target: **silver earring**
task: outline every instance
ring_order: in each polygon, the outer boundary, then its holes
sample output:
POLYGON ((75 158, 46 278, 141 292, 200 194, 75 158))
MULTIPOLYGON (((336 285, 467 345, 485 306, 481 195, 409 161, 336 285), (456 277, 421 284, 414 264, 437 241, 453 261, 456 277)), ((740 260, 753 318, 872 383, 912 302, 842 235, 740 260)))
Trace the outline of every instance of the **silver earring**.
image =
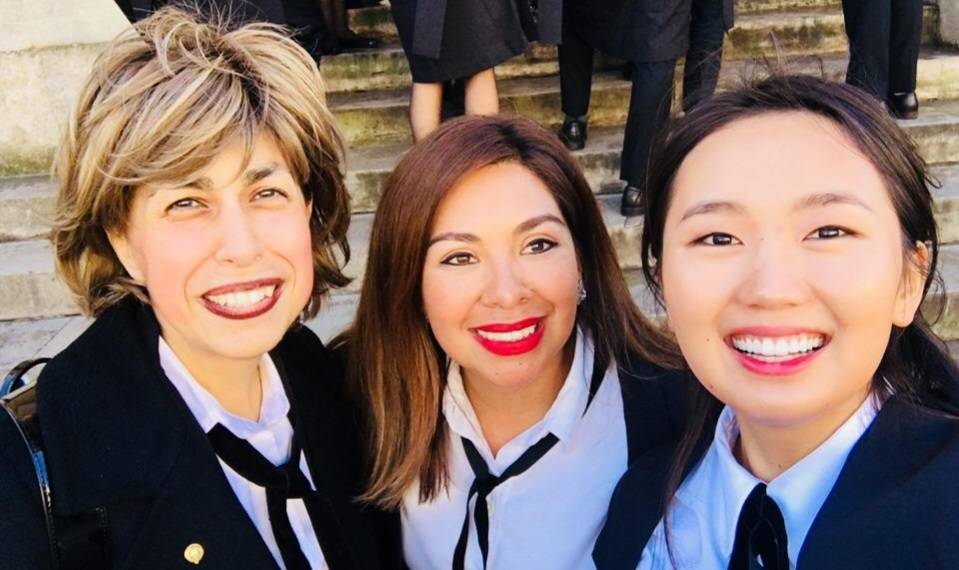
POLYGON ((587 297, 587 292, 584 285, 582 278, 580 278, 577 285, 577 297, 578 299, 577 304, 581 304, 587 297))

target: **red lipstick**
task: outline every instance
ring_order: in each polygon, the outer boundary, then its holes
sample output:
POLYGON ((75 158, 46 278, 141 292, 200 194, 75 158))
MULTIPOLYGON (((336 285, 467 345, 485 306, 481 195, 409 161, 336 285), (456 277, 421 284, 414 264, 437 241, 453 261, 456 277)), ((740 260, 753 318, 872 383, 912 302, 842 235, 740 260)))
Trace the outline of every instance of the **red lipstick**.
POLYGON ((487 350, 499 356, 511 356, 523 354, 534 350, 542 340, 545 329, 543 317, 525 319, 514 323, 493 323, 477 327, 472 330, 474 338, 487 350), (501 340, 484 337, 481 333, 489 333, 498 334, 514 332, 526 329, 535 326, 533 333, 526 337, 518 340, 501 340))
POLYGON ((226 319, 239 320, 250 319, 261 315, 269 311, 275 306, 281 295, 283 280, 276 278, 271 278, 221 286, 210 290, 203 294, 201 298, 205 307, 211 312, 226 319), (209 297, 233 293, 240 293, 268 286, 274 286, 273 294, 252 305, 244 307, 230 307, 213 302, 209 297))

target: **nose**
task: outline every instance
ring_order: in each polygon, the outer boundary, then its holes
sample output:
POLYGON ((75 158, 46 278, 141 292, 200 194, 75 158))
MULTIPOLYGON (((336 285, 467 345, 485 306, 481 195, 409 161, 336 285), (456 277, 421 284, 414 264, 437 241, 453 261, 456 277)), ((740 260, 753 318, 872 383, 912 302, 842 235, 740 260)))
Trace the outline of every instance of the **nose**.
POLYGON ((530 298, 531 292, 525 281, 522 270, 518 262, 510 257, 505 257, 489 261, 489 273, 487 282, 483 292, 482 301, 485 305, 502 308, 510 308, 522 304, 530 298))
POLYGON ((218 243, 216 253, 217 261, 242 267, 248 265, 256 260, 262 255, 263 245, 258 233, 253 215, 239 204, 224 204, 221 210, 218 221, 218 243))
POLYGON ((803 278, 801 260, 787 243, 778 243, 773 240, 763 240, 755 248, 754 253, 746 267, 746 274, 737 291, 739 302, 747 306, 763 309, 777 309, 801 304, 808 296, 808 287, 803 278))

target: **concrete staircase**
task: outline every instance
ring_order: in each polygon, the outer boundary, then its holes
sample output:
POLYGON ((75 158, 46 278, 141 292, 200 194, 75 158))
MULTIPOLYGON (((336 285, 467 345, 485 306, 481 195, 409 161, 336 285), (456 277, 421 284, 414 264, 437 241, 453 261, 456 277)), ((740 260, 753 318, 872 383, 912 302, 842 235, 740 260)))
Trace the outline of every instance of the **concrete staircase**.
MULTIPOLYGON (((385 39, 388 46, 380 50, 324 58, 322 69, 330 91, 330 105, 351 148, 348 159, 348 185, 353 198, 354 219, 349 233, 354 256, 347 270, 356 279, 352 285, 334 295, 321 316, 310 324, 327 338, 350 320, 363 271, 372 216, 386 176, 411 142, 407 118, 409 71, 386 6, 351 12, 353 30, 385 39)), ((57 139, 45 131, 32 138, 29 148, 12 148, 0 126, 0 370, 21 359, 40 354, 54 354, 88 325, 54 274, 50 247, 45 238, 54 209, 54 187, 45 174, 57 139)), ((919 90, 923 105, 919 119, 902 124, 917 141, 942 184, 936 191, 936 206, 945 248, 941 264, 946 288, 935 296, 947 303, 938 329, 949 340, 959 339, 959 51, 945 47, 940 19, 950 11, 933 4, 926 6, 924 46, 919 68, 919 90)), ((839 0, 740 0, 737 24, 727 38, 721 88, 729 87, 758 70, 758 59, 788 58, 797 69, 842 78, 846 63, 846 43, 839 0)), ((653 310, 638 274, 638 238, 642 220, 624 220, 618 213, 618 160, 630 86, 620 78, 617 61, 600 56, 594 82, 588 147, 576 153, 601 203, 606 221, 638 302, 653 310)), ((523 114, 552 129, 561 122, 555 47, 536 45, 498 68, 503 112, 523 114)), ((66 118, 76 84, 104 43, 92 42, 24 52, 21 59, 51 68, 71 62, 57 85, 60 96, 46 113, 66 118)))

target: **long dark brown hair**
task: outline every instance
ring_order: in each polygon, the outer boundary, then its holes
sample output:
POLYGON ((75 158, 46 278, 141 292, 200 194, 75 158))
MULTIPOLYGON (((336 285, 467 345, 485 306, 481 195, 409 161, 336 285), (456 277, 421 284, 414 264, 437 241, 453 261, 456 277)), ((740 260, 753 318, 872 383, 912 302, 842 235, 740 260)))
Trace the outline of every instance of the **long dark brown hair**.
MULTIPOLYGON (((827 118, 847 134, 861 152, 881 173, 894 206, 902 233, 904 255, 911 260, 916 241, 927 243, 930 255, 924 274, 923 300, 934 285, 942 284, 937 272, 939 245, 930 186, 934 183, 915 144, 876 101, 858 88, 812 76, 775 75, 716 96, 690 112, 669 131, 652 157, 648 181, 647 210, 642 236, 641 255, 644 275, 660 303, 662 299, 659 267, 663 246, 664 223, 670 204, 673 181, 684 160, 696 146, 712 133, 735 121, 771 112, 800 111, 827 118)), ((912 323, 903 329, 894 326, 886 349, 873 380, 872 392, 881 396, 891 391, 926 407, 955 415, 959 407, 959 370, 949 357, 942 342, 932 331, 923 311, 918 311, 912 323)), ((677 449, 665 496, 667 510, 694 457, 704 444, 722 409, 722 404, 697 382, 689 382, 693 393, 690 399, 685 433, 677 449)))
POLYGON ((447 356, 434 338, 423 312, 422 275, 435 212, 443 199, 463 176, 484 167, 503 162, 518 162, 540 179, 555 199, 573 239, 588 296, 577 310, 577 324, 593 336, 597 366, 607 367, 614 359, 627 367, 626 354, 665 366, 676 365, 679 359, 673 342, 637 310, 627 287, 598 206, 578 164, 553 135, 527 119, 509 117, 465 117, 448 122, 406 154, 391 175, 381 196, 373 226, 367 267, 354 327, 339 340, 347 354, 350 385, 365 404, 369 434, 370 476, 364 499, 390 508, 399 505, 406 490, 419 478, 421 501, 431 500, 447 482, 446 434, 441 417, 441 399, 446 384, 447 356))

